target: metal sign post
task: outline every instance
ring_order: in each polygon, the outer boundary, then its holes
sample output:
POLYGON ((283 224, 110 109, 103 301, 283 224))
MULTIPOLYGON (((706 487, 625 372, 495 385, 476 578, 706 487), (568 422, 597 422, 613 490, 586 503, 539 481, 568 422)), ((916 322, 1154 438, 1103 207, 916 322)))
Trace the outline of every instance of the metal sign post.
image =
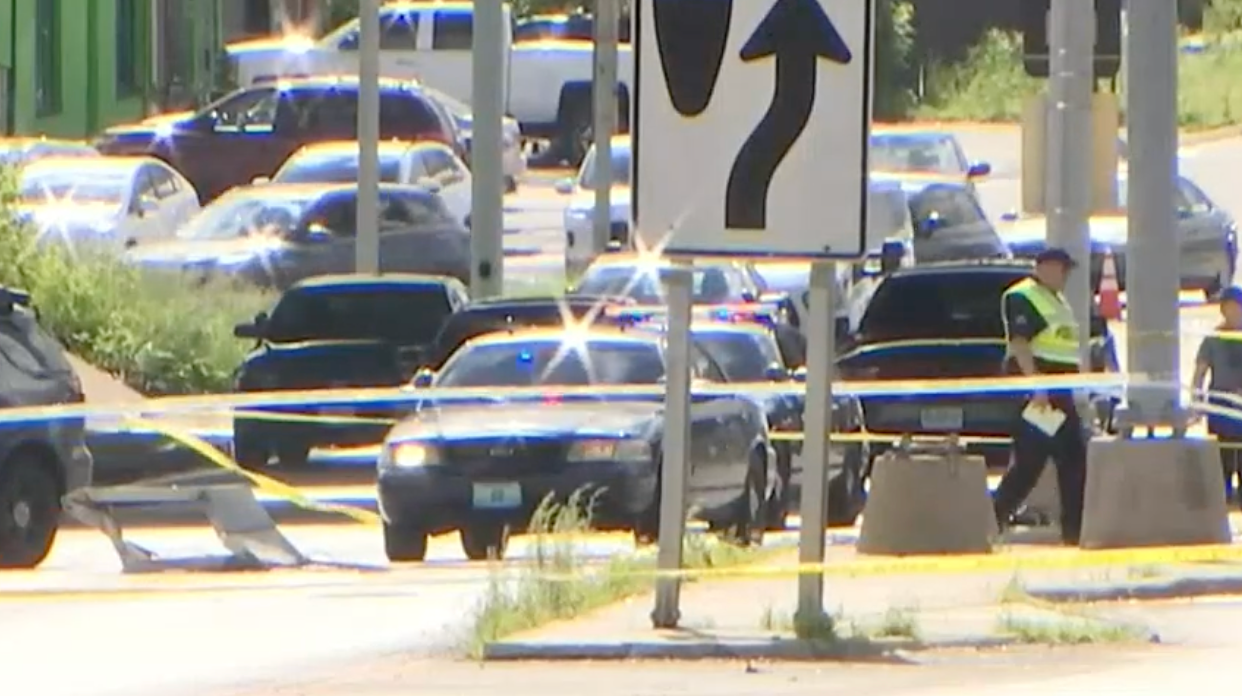
MULTIPOLYGON (((668 572, 681 570, 683 561, 683 540, 685 532, 687 466, 690 450, 690 367, 693 271, 689 262, 678 260, 668 273, 666 291, 669 307, 666 367, 665 422, 660 480, 658 570, 668 572)), ((681 580, 675 576, 659 576, 656 583, 656 602, 651 616, 654 628, 676 628, 680 619, 679 604, 681 580)))
MULTIPOLYGON (((808 327, 807 332, 807 372, 801 500, 800 512, 799 563, 803 565, 821 564, 825 557, 825 533, 828 517, 827 493, 830 434, 832 427, 832 384, 835 362, 835 315, 836 263, 832 261, 815 261, 811 267, 808 327)), ((807 625, 823 617, 824 577, 822 573, 801 572, 798 577, 798 595, 795 625, 807 625)))
POLYGON ((473 116, 471 142, 472 210, 470 215, 472 260, 471 293, 474 298, 498 297, 503 293, 503 210, 504 184, 503 161, 503 126, 506 66, 508 58, 505 54, 505 5, 495 0, 474 0, 472 48, 472 108, 473 116))
MULTIPOLYGON (((1047 240, 1049 245, 1062 247, 1082 266, 1079 272, 1070 275, 1065 292, 1076 317, 1085 327, 1092 307, 1093 289, 1090 281, 1089 264, 1091 248, 1089 226, 1091 206, 1092 130, 1092 109, 1094 5, 1078 0, 1052 0, 1051 15, 1050 97, 1048 118, 1047 219, 1047 240)), ((1083 365, 1089 365, 1090 332, 1084 329, 1080 334, 1080 359, 1083 365)))
POLYGON ((611 235, 613 171, 612 163, 611 138, 616 129, 617 111, 616 87, 618 78, 618 38, 620 15, 617 0, 595 0, 594 31, 593 133, 595 153, 594 194, 592 256, 605 252, 611 235))
POLYGON ((1182 422, 1178 395, 1180 342, 1178 293, 1180 284, 1179 245, 1175 204, 1175 183, 1178 171, 1177 138, 1177 65, 1176 6, 1166 0, 1127 0, 1128 39, 1135 50, 1127 50, 1127 119, 1129 154, 1128 234, 1126 276, 1128 301, 1127 354, 1129 370, 1161 384, 1150 388, 1131 387, 1128 394, 1129 415, 1146 424, 1178 425, 1182 422))
POLYGON ((360 4, 359 51, 359 102, 357 127, 359 152, 355 261, 355 273, 378 273, 380 269, 380 255, 378 234, 379 210, 378 195, 379 177, 378 145, 380 136, 379 99, 380 51, 379 0, 363 0, 360 4))

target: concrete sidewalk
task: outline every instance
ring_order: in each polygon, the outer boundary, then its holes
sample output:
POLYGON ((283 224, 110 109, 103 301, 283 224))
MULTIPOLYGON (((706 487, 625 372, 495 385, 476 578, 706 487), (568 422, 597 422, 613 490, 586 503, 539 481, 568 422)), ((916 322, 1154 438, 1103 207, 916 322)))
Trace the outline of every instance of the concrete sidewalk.
MULTIPOLYGON (((796 563, 794 553, 771 560, 772 576, 703 580, 683 584, 679 630, 651 629, 652 594, 635 597, 576 620, 554 624, 485 646, 485 660, 661 659, 897 659, 905 651, 953 648, 988 648, 1020 643, 1058 642, 1084 635, 1083 642, 1158 642, 1158 637, 1140 623, 1114 624, 1069 605, 1082 601, 1114 601, 1126 598, 1242 593, 1242 564, 1215 564, 1067 569, 1039 571, 871 575, 864 577, 826 577, 825 608, 833 619, 833 630, 814 630, 810 640, 796 640, 792 630, 798 580, 792 573, 780 575, 779 567, 796 563)), ((836 548, 828 560, 849 563, 854 550, 836 548)), ((1030 547, 1006 550, 1019 555, 1030 547)))

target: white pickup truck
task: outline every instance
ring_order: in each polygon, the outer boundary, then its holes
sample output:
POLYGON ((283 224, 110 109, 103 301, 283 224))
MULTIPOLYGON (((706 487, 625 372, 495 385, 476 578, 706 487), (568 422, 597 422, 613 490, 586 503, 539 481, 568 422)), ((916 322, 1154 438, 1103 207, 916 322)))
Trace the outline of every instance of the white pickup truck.
MULTIPOLYGON (((591 142, 592 108, 593 48, 591 42, 557 40, 512 42, 514 23, 510 6, 506 3, 506 89, 506 112, 520 123, 524 138, 551 140, 556 157, 577 165, 591 142)), ((472 94, 473 3, 468 1, 403 0, 382 6, 380 17, 381 74, 391 78, 417 80, 470 104, 472 94)), ((359 22, 357 17, 317 40, 294 37, 260 39, 229 45, 228 49, 240 87, 282 76, 353 73, 358 71, 359 22)), ((618 53, 618 122, 621 132, 628 131, 631 77, 634 64, 630 44, 621 44, 618 53)))

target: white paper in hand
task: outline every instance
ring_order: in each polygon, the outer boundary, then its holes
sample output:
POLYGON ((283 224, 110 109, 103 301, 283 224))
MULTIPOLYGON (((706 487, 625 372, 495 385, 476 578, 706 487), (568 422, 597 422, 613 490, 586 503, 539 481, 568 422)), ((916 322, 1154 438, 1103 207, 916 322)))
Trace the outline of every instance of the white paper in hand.
POLYGON ((1050 406, 1043 406, 1033 403, 1028 403, 1021 415, 1024 420, 1034 426, 1049 437, 1055 436, 1065 422, 1067 417, 1065 413, 1050 406))

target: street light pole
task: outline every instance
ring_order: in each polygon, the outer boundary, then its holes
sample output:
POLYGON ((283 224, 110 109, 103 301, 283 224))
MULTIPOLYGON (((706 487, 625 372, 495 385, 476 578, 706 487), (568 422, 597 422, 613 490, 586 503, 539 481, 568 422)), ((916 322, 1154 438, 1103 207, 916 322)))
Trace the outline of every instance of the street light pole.
POLYGON ((379 184, 378 148, 380 133, 379 104, 379 79, 380 67, 379 44, 379 14, 380 0, 360 0, 359 52, 359 101, 357 126, 359 154, 355 259, 355 273, 378 273, 380 269, 380 255, 378 234, 379 210, 378 192, 379 184))
POLYGON ((503 293, 503 208, 504 186, 503 159, 503 126, 506 66, 508 58, 505 54, 505 6, 498 0, 474 0, 474 30, 472 40, 472 110, 473 114, 470 157, 472 174, 471 248, 472 256, 471 295, 477 298, 497 297, 503 293))
POLYGON ((620 21, 618 0, 595 0, 594 35, 593 128, 595 155, 595 166, 593 174, 594 197, 592 254, 599 254, 605 251, 611 236, 613 176, 611 138, 616 129, 617 111, 618 34, 620 21))

